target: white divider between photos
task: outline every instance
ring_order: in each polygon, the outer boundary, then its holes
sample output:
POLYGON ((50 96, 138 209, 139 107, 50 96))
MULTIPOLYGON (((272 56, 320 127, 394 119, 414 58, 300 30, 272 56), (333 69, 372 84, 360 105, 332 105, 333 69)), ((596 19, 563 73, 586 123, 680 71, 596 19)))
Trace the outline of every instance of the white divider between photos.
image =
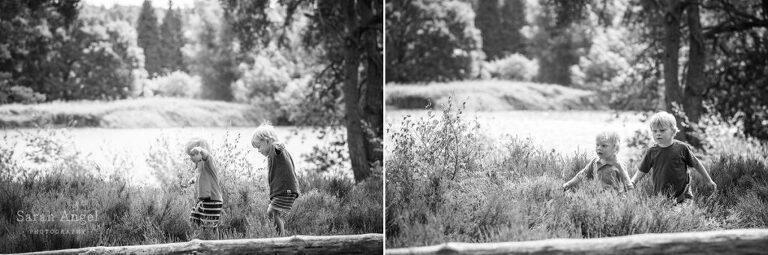
POLYGON ((432 246, 391 249, 386 250, 386 254, 391 255, 418 254, 541 254, 768 254, 768 229, 735 229, 701 232, 643 234, 615 237, 584 239, 554 239, 518 242, 482 243, 449 243, 432 246))
POLYGON ((257 239, 205 240, 196 239, 186 242, 146 245, 103 247, 105 246, 27 253, 23 254, 383 254, 383 234, 362 234, 360 235, 313 236, 304 236, 300 235, 288 237, 257 239))

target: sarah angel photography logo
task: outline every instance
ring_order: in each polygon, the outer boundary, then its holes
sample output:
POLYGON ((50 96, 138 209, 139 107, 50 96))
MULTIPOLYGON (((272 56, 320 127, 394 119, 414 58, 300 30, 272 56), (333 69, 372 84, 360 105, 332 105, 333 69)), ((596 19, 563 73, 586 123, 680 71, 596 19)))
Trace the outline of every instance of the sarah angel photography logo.
POLYGON ((16 214, 16 221, 21 224, 25 224, 29 228, 25 231, 30 234, 51 235, 72 235, 83 234, 93 228, 95 224, 99 219, 99 211, 82 207, 79 203, 75 203, 72 207, 63 209, 51 210, 38 209, 32 210, 18 210, 16 214))

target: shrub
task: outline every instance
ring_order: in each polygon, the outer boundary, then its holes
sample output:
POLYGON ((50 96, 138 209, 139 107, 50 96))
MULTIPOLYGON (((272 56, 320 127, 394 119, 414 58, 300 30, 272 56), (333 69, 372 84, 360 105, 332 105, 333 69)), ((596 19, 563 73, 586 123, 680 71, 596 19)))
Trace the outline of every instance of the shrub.
MULTIPOLYGON (((718 186, 718 194, 712 195, 695 173, 692 187, 695 198, 692 203, 677 205, 663 196, 654 196, 650 177, 644 178, 632 192, 622 193, 602 189, 596 180, 584 181, 575 190, 563 191, 561 185, 587 163, 586 154, 563 156, 533 145, 528 140, 503 135, 496 139, 461 139, 463 132, 482 133, 482 129, 465 129, 460 123, 467 123, 457 112, 448 111, 437 117, 431 112, 428 118, 415 121, 406 116, 400 128, 391 132, 391 155, 387 158, 386 203, 386 247, 433 245, 450 241, 468 242, 522 241, 553 238, 584 238, 607 237, 646 233, 687 232, 731 228, 744 228, 765 227, 768 219, 768 165, 761 148, 739 150, 733 146, 743 146, 744 139, 723 144, 722 151, 739 151, 740 155, 721 153, 705 156, 703 162, 718 186), (463 159, 459 155, 474 155, 473 159, 456 179, 450 179, 452 166, 463 159), (461 149, 449 146, 460 140, 461 149), (463 153, 444 153, 451 150, 463 153), (450 155, 446 161, 442 155, 450 155)), ((646 137, 637 136, 631 144, 646 144, 646 137)), ((637 169, 637 155, 627 165, 627 169, 637 169)))
POLYGON ((157 77, 149 81, 154 92, 154 95, 160 96, 189 98, 198 97, 200 92, 201 82, 199 76, 191 76, 185 72, 181 71, 175 71, 164 76, 157 77))
POLYGON ((520 54, 516 53, 500 59, 492 61, 489 65, 490 73, 491 77, 504 80, 526 81, 530 81, 535 77, 538 72, 538 65, 537 61, 529 59, 520 54))
POLYGON ((44 102, 46 100, 46 96, 43 94, 35 92, 34 90, 28 87, 18 86, 12 86, 6 91, 0 90, 0 103, 12 103, 16 102, 24 104, 31 104, 44 102))

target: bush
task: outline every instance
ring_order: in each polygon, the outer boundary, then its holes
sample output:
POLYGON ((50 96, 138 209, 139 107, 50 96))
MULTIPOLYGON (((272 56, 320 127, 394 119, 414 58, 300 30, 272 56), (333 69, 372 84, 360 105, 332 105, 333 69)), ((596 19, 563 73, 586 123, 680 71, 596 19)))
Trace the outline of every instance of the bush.
MULTIPOLYGON (((588 157, 583 154, 563 156, 532 145, 529 141, 508 136, 490 139, 475 135, 473 139, 462 139, 464 133, 483 133, 482 129, 474 129, 461 124, 467 122, 458 111, 452 110, 415 121, 406 116, 401 128, 390 132, 392 152, 387 160, 386 201, 386 246, 391 248, 410 246, 433 245, 450 241, 468 242, 522 241, 555 238, 584 238, 607 237, 646 233, 687 232, 721 229, 762 228, 768 226, 768 165, 762 150, 741 150, 739 155, 724 153, 702 157, 705 166, 718 186, 718 193, 712 196, 695 173, 692 187, 695 198, 692 203, 677 205, 663 197, 653 195, 650 177, 643 179, 632 192, 622 193, 602 189, 597 180, 585 181, 573 191, 563 191, 561 185, 586 164, 588 157), (450 179, 452 171, 456 165, 461 166, 458 178, 450 179), (462 155, 473 155, 472 160, 462 163, 462 155)), ((724 145, 723 151, 738 151, 735 147, 744 145, 742 140, 724 145)), ((632 143, 636 145, 645 144, 646 137, 637 136, 632 143)), ((637 169, 636 157, 627 164, 628 169, 637 169)))
POLYGON ((159 96, 174 97, 191 98, 199 96, 201 83, 200 78, 196 76, 191 76, 185 72, 181 71, 175 71, 164 76, 160 76, 150 80, 149 83, 151 88, 155 95, 159 96))
POLYGON ((239 68, 243 74, 241 78, 232 84, 232 88, 234 99, 239 102, 258 102, 275 98, 275 94, 285 88, 290 81, 289 70, 275 65, 271 59, 263 56, 256 56, 252 65, 248 66, 243 65, 239 68))
POLYGON ((513 54, 503 58, 492 61, 489 65, 489 70, 491 77, 504 80, 525 81, 530 81, 538 74, 538 65, 537 61, 529 59, 520 54, 513 54))

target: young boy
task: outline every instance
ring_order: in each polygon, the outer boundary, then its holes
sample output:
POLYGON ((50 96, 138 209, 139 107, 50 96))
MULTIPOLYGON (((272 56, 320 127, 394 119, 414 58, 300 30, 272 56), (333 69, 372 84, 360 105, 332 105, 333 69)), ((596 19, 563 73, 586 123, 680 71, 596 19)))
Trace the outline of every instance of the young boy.
POLYGON ((653 183, 654 193, 658 194, 662 193, 668 197, 675 199, 677 203, 682 203, 693 197, 690 187, 691 178, 687 167, 693 167, 703 177, 710 188, 716 189, 717 185, 712 180, 707 171, 698 159, 693 153, 688 145, 673 138, 679 130, 676 126, 676 121, 674 116, 666 112, 659 112, 652 116, 650 120, 650 129, 655 143, 652 147, 648 149, 639 167, 639 171, 636 172, 632 179, 632 183, 635 184, 639 181, 653 168, 651 175, 653 183))
POLYGON ((190 184, 196 183, 196 193, 197 202, 190 215, 190 221, 198 226, 205 228, 216 229, 218 226, 223 207, 222 190, 217 174, 218 170, 218 166, 210 154, 210 148, 208 144, 205 140, 198 138, 193 138, 187 144, 185 150, 191 159, 195 164, 195 168, 197 171, 197 178, 190 181, 190 184))
POLYGON ((298 183, 294 169, 294 164, 290 154, 279 141, 272 125, 265 123, 256 128, 252 141, 252 146, 268 159, 268 182, 270 191, 269 196, 270 203, 267 210, 268 217, 272 220, 279 235, 285 235, 284 220, 284 215, 289 213, 295 200, 299 197, 300 193, 298 183))
POLYGON ((562 188, 567 189, 586 179, 598 178, 603 188, 611 188, 618 190, 624 189, 629 190, 633 189, 633 185, 629 180, 629 176, 623 165, 618 160, 616 155, 620 147, 620 136, 614 131, 606 131, 599 133, 596 137, 596 151, 597 157, 593 159, 569 181, 562 185, 562 188))

